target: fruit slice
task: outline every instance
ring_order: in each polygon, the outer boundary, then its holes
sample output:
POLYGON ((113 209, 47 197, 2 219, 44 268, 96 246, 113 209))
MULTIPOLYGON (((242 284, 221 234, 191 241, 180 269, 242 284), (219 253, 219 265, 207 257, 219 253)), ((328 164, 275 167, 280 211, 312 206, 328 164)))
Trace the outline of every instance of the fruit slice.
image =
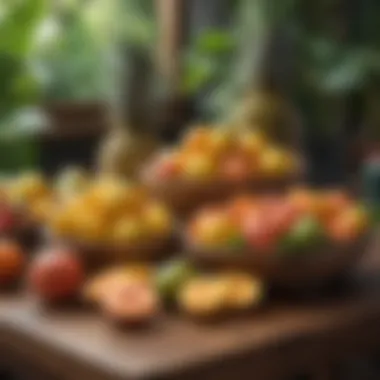
POLYGON ((181 290, 179 294, 178 301, 180 308, 191 316, 205 318, 212 317, 221 314, 226 308, 226 299, 227 293, 226 288, 226 284, 220 281, 215 277, 203 277, 199 278, 195 278, 187 282, 181 290))
POLYGON ((264 293, 264 287, 262 282, 254 277, 244 273, 234 272, 236 273, 229 273, 224 276, 228 288, 227 303, 231 309, 239 310, 243 309, 247 309, 253 306, 258 304, 262 301, 264 293))
POLYGON ((110 319, 119 323, 136 324, 144 323, 152 319, 157 313, 159 309, 159 300, 155 291, 151 286, 141 281, 126 280, 115 283, 109 288, 107 293, 103 297, 100 302, 101 308, 110 319))

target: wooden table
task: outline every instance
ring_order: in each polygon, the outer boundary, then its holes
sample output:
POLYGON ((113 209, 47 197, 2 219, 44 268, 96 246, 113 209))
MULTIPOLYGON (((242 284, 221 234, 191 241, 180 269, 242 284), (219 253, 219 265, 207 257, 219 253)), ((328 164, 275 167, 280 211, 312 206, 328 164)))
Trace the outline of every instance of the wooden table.
POLYGON ((29 375, 35 372, 37 380, 48 379, 98 380, 123 379, 227 379, 281 379, 285 376, 327 368, 338 360, 370 350, 380 346, 380 280, 380 260, 376 256, 377 249, 372 249, 366 262, 345 289, 309 301, 291 300, 274 301, 252 316, 211 326, 198 325, 174 315, 164 315, 152 329, 132 332, 116 330, 92 312, 83 310, 47 311, 39 310, 34 303, 22 296, 0 298, 0 357, 9 364, 18 363, 18 368, 25 369, 29 375))

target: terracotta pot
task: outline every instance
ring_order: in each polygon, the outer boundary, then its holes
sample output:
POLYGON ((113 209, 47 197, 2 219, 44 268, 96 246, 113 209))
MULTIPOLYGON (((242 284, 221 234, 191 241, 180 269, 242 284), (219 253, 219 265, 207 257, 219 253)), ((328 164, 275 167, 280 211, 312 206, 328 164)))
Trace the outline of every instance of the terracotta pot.
POLYGON ((189 258, 199 265, 206 268, 219 269, 223 268, 243 270, 254 274, 271 284, 281 287, 295 289, 310 286, 321 285, 344 274, 354 265, 365 251, 369 240, 369 234, 361 237, 354 242, 345 245, 341 245, 332 243, 327 243, 307 249, 307 252, 293 252, 291 256, 280 255, 276 252, 266 253, 253 252, 249 249, 240 251, 207 250, 199 247, 188 247, 188 253, 189 258))

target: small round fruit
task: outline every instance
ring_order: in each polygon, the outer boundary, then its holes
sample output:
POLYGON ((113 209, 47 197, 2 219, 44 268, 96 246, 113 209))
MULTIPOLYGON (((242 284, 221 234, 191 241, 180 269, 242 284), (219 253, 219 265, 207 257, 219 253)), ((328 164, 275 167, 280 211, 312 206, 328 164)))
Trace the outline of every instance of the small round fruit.
POLYGON ((153 163, 152 175, 157 178, 163 180, 176 178, 180 174, 181 170, 179 155, 174 153, 172 153, 158 158, 158 161, 153 163))
POLYGON ((157 274, 156 281, 159 292, 163 298, 169 300, 173 300, 183 286, 188 281, 195 275, 195 269, 188 261, 178 259, 170 262, 163 265, 163 267, 159 269, 157 274))
POLYGON ((279 177, 290 174, 294 171, 295 165, 293 157, 288 153, 276 148, 267 148, 262 154, 260 160, 260 168, 262 173, 270 177, 279 177))
POLYGON ((205 214, 200 216, 196 223, 193 237, 195 241, 205 246, 212 247, 218 246, 222 246, 230 241, 236 237, 240 236, 238 225, 232 220, 229 216, 222 213, 211 213, 208 215, 205 214))
POLYGON ((100 306, 107 316, 112 320, 119 323, 134 324, 138 324, 145 323, 153 319, 157 314, 159 310, 159 299, 156 293, 152 287, 144 282, 127 280, 113 284, 100 302, 100 306))
POLYGON ((352 241, 365 232, 368 227, 368 217, 365 211, 360 207, 353 207, 348 209, 337 217, 330 223, 329 228, 329 233, 331 238, 338 242, 346 243, 352 241))
POLYGON ((5 204, 1 204, 0 209, 0 231, 4 233, 4 232, 8 232, 10 231, 17 226, 17 218, 13 210, 9 206, 4 203, 5 204))
POLYGON ((0 242, 0 285, 7 285, 11 283, 17 279, 21 274, 23 270, 25 262, 24 254, 20 246, 14 242, 3 238, 0 242))
POLYGON ((244 152, 248 153, 250 157, 256 158, 263 152, 267 145, 266 139, 265 138, 262 134, 257 132, 258 133, 246 133, 241 136, 240 140, 240 144, 244 152))
POLYGON ((234 155, 236 156, 231 156, 226 159, 223 163, 222 169, 222 173, 223 177, 230 181, 236 182, 248 180, 250 176, 251 172, 251 168, 249 162, 243 156, 239 155, 234 155))
POLYGON ((323 227, 317 219, 313 217, 304 217, 300 219, 292 226, 282 242, 282 247, 288 252, 297 252, 306 248, 311 247, 318 244, 324 240, 325 233, 323 227))
POLYGON ((260 213, 258 214, 254 213, 252 216, 248 216, 244 222, 243 228, 243 232, 246 239, 250 246, 262 252, 271 252, 276 246, 278 239, 276 232, 269 223, 265 220, 265 216, 260 213))
POLYGON ((345 211, 352 203, 351 199, 342 191, 337 190, 333 190, 326 193, 322 196, 323 200, 322 210, 321 215, 322 219, 327 221, 336 216, 340 213, 345 211))
POLYGON ((257 201, 251 196, 247 195, 248 196, 240 196, 233 200, 230 204, 228 208, 228 213, 231 218, 237 222, 242 222, 246 217, 257 205, 257 201))
POLYGON ((143 219, 146 224, 148 229, 152 232, 153 235, 165 235, 170 232, 171 227, 172 223, 171 217, 169 211, 162 205, 157 203, 147 204, 144 214, 143 219))
POLYGON ((292 203, 280 200, 274 204, 272 209, 268 209, 268 217, 270 220, 270 224, 272 229, 277 236, 281 235, 290 229, 292 225, 296 222, 300 214, 296 207, 292 203))
POLYGON ((133 218, 125 217, 116 222, 112 235, 112 240, 115 244, 120 245, 126 245, 138 242, 142 237, 146 235, 146 231, 141 220, 137 218, 133 218))
POLYGON ((28 280, 29 286, 32 292, 44 300, 53 302, 72 298, 76 296, 80 289, 84 278, 84 270, 81 262, 75 254, 69 250, 62 248, 49 248, 37 254, 30 267, 28 280))
POLYGON ((212 177, 216 174, 216 166, 212 159, 210 155, 204 154, 198 154, 189 156, 185 162, 184 160, 183 167, 183 171, 185 176, 190 179, 208 179, 212 177))
POLYGON ((320 210, 322 206, 323 201, 319 195, 315 192, 307 189, 302 188, 298 188, 292 190, 289 194, 289 200, 300 213, 308 214, 311 215, 316 216, 320 214, 320 210))
POLYGON ((179 294, 178 301, 180 308, 189 315, 196 317, 206 318, 215 316, 221 314, 226 310, 226 301, 227 291, 226 284, 215 278, 202 277, 204 278, 195 278, 189 281, 184 285, 179 294))
POLYGON ((184 149, 193 152, 201 152, 208 149, 210 147, 211 137, 212 132, 209 128, 199 127, 191 130, 186 134, 184 138, 183 145, 184 149))

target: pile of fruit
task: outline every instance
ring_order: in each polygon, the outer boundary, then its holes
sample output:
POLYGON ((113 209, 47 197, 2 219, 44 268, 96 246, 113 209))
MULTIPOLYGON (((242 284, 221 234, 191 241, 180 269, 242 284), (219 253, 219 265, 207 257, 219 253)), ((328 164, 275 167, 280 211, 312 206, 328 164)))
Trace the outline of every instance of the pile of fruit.
POLYGON ((194 128, 184 138, 180 146, 154 160, 153 164, 149 171, 149 175, 158 180, 165 181, 179 179, 184 179, 192 181, 223 180, 235 182, 241 182, 253 179, 272 179, 287 178, 299 172, 299 164, 295 156, 289 151, 270 142, 262 135, 256 132, 241 132, 237 134, 220 129, 202 128, 194 128))
POLYGON ((198 212, 188 225, 186 232, 188 243, 192 246, 210 249, 244 250, 248 248, 254 252, 296 252, 327 241, 339 244, 348 244, 363 235, 368 227, 368 217, 363 207, 356 203, 341 191, 315 191, 304 189, 295 189, 282 196, 244 196, 238 197, 218 207, 204 209, 198 212))
MULTIPOLYGON (((46 179, 41 175, 37 173, 28 173, 14 178, 3 184, 2 201, 2 207, 0 213, 0 219, 8 221, 0 223, 6 230, 9 224, 10 225, 17 223, 16 220, 19 215, 31 222, 41 222, 48 215, 53 203, 53 192, 46 179)), ((1 231, 4 229, 0 227, 1 231)))
POLYGON ((62 203, 48 218, 47 225, 54 236, 70 240, 96 245, 102 245, 122 247, 152 238, 168 237, 171 233, 173 225, 171 216, 164 206, 150 198, 141 186, 129 184, 119 180, 108 178, 103 178, 95 181, 85 190, 72 197, 67 201, 62 203))

